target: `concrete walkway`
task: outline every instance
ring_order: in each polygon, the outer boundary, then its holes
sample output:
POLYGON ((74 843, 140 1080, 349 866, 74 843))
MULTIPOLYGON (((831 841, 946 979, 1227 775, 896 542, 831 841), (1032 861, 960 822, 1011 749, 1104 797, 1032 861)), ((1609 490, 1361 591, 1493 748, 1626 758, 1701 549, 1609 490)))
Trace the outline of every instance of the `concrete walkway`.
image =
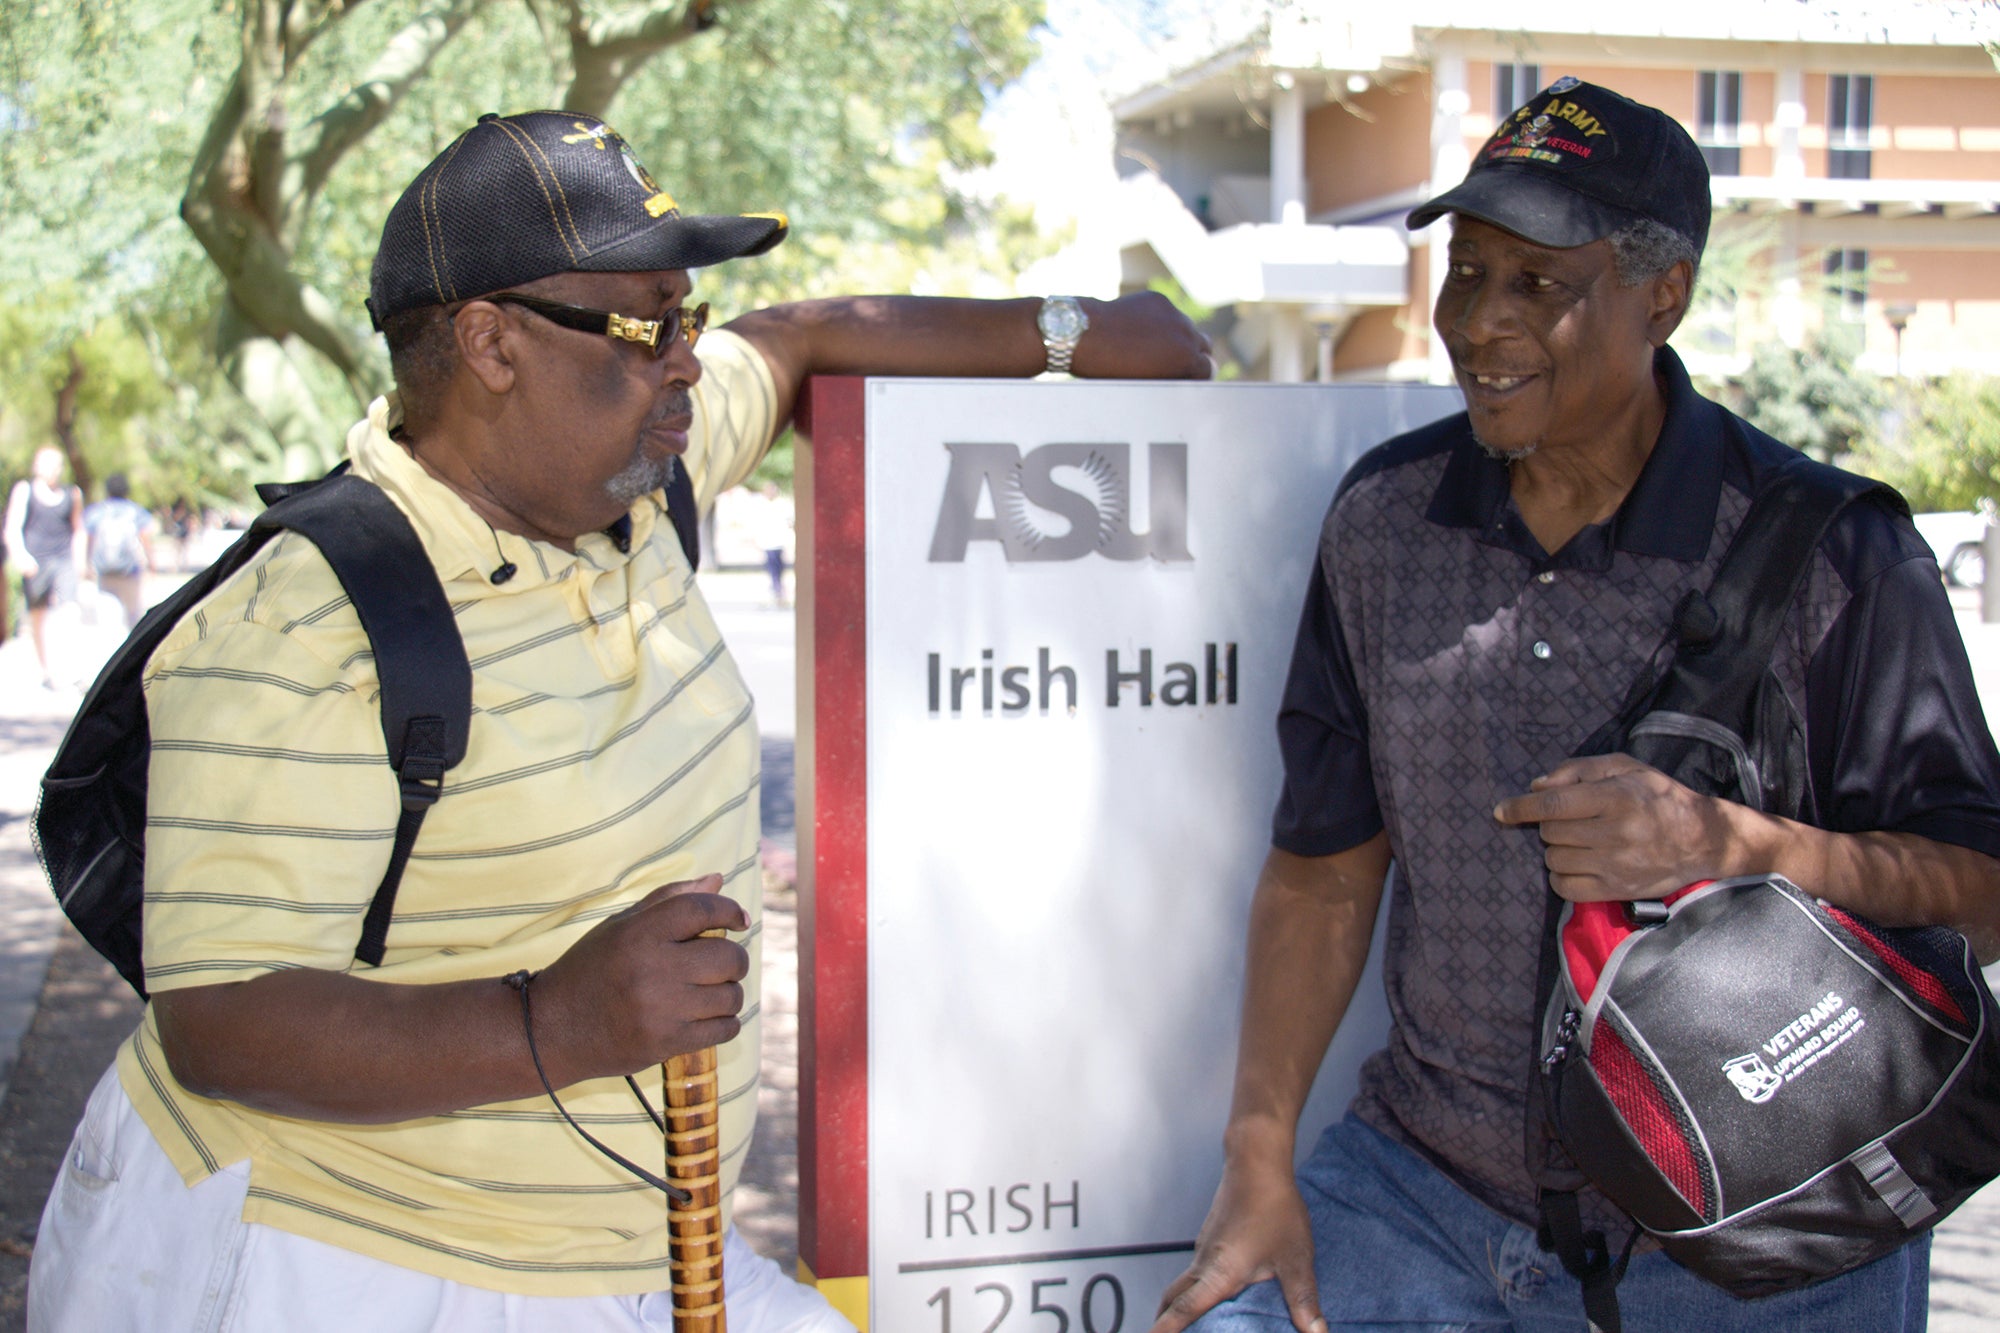
MULTIPOLYGON (((134 996, 61 922, 32 852, 28 832, 36 785, 80 695, 44 690, 29 644, 15 639, 0 646, 0 1331, 22 1328, 26 1270, 39 1209, 85 1095, 139 1011, 134 996)), ((791 787, 794 648, 790 613, 772 606, 761 574, 703 575, 704 587, 758 703, 765 733, 765 1043, 760 1128, 737 1198, 738 1224, 757 1247, 790 1268, 796 1255, 797 1095, 796 915, 791 787)), ((1938 1229, 1933 1257, 1932 1330, 1957 1333, 2000 1327, 2000 1186, 1996 1184, 1938 1229)), ((2000 627, 1977 624, 1976 597, 1954 593, 1988 718, 2000 716, 2000 627)), ((72 625, 67 657, 58 660, 58 677, 86 678, 118 637, 109 626, 72 625)))
POLYGON ((42 775, 81 697, 77 683, 86 684, 124 636, 122 623, 112 614, 86 621, 74 606, 50 616, 51 674, 59 684, 54 691, 43 686, 41 669, 25 633, 0 644, 0 1098, 4 1098, 20 1041, 35 1012, 62 918, 33 852, 29 829, 42 775))

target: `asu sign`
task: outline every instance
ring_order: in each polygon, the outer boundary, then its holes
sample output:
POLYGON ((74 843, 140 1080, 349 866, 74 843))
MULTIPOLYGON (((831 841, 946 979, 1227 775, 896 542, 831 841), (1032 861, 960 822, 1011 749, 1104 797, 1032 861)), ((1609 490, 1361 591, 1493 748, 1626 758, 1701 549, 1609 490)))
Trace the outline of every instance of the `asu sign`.
POLYGON ((1076 561, 1094 553, 1114 561, 1187 561, 1188 456, 1186 443, 1155 443, 1148 446, 1148 531, 1133 531, 1132 448, 1128 443, 1046 444, 1024 453, 1012 443, 945 443, 951 462, 929 550, 929 563, 963 563, 972 541, 997 541, 1009 562, 1076 561))
MULTIPOLYGON (((1266 854, 1282 773, 1275 735, 1301 602, 1316 571, 1319 528, 1344 471, 1373 445, 1463 405, 1451 387, 937 380, 816 380, 808 394, 799 463, 800 563, 801 1263, 865 1333, 1136 1333, 1191 1254, 1221 1169, 1249 897, 1266 854)), ((1318 1078, 1305 1122, 1327 1124, 1352 1097, 1354 1069, 1381 1044, 1389 1023, 1379 975, 1363 981, 1318 1078)))

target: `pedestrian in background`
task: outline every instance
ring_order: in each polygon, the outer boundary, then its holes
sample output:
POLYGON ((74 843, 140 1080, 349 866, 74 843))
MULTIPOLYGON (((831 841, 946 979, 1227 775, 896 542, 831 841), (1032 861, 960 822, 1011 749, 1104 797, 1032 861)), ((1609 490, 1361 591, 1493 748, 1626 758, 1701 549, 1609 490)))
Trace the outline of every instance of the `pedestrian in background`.
POLYGON ((94 577, 102 590, 116 598, 123 609, 126 630, 133 628, 143 612, 142 582, 145 574, 157 568, 153 539, 156 522, 150 511, 130 499, 128 478, 122 472, 109 475, 104 481, 105 498, 84 510, 84 525, 88 539, 88 561, 86 577, 94 577))
POLYGON ((775 482, 767 481, 761 489, 758 506, 753 512, 752 530, 763 553, 774 605, 780 607, 788 605, 784 576, 794 541, 795 510, 791 498, 783 494, 775 482))
POLYGON ((16 483, 10 495, 5 522, 6 545, 20 568, 30 632, 45 689, 55 689, 47 640, 47 621, 50 608, 76 600, 76 572, 84 555, 83 498, 77 487, 62 482, 67 461, 61 449, 46 445, 35 453, 30 478, 16 483))
POLYGON ((166 515, 166 529, 174 543, 176 572, 191 572, 190 547, 199 533, 200 517, 185 498, 176 496, 166 515))

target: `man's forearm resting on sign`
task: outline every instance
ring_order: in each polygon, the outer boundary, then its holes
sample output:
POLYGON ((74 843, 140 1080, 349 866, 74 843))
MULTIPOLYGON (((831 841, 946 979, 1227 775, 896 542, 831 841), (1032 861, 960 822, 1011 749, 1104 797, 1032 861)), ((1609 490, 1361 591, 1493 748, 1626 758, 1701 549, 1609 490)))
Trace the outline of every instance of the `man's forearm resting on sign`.
MULTIPOLYGON (((726 325, 761 349, 777 377, 781 404, 789 404, 803 380, 812 374, 996 377, 1029 377, 1044 370, 1048 357, 1035 321, 1041 298, 999 301, 895 296, 854 296, 783 304, 747 313, 726 325)), ((1110 302, 1083 301, 1091 325, 1076 348, 1074 368, 1079 375, 1101 378, 1204 378, 1212 371, 1205 341, 1166 299, 1150 292, 1110 302)))

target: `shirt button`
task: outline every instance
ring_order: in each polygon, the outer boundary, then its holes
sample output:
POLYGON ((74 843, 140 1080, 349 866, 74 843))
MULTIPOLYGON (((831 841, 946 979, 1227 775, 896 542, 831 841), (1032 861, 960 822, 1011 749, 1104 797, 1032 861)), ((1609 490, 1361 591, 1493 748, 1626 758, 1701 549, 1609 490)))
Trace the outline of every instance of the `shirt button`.
POLYGON ((1536 581, 1544 585, 1551 584, 1556 580, 1556 575, 1554 571, 1551 570, 1542 572, 1536 576, 1536 581))
POLYGON ((1536 641, 1531 648, 1532 653, 1535 658, 1546 661, 1553 656, 1553 649, 1547 641, 1536 641))

